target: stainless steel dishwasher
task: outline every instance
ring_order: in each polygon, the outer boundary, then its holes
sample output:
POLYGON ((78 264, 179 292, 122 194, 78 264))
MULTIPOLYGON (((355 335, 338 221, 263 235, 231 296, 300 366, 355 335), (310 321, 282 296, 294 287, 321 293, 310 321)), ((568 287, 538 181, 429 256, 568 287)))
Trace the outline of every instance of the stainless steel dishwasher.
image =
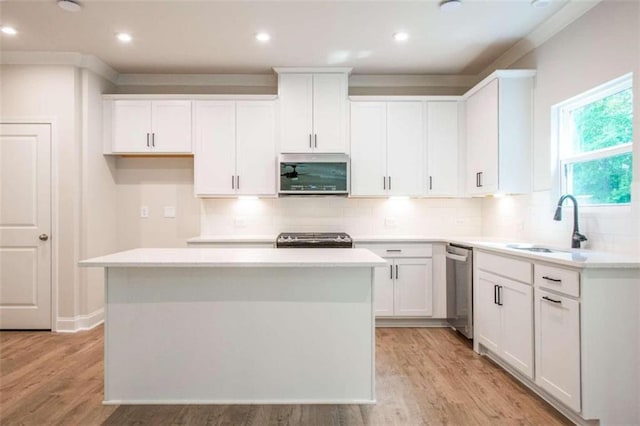
POLYGON ((447 288, 447 321, 452 328, 458 331, 469 339, 473 339, 473 298, 472 294, 473 280, 473 252, 472 248, 449 243, 446 248, 446 266, 447 288))

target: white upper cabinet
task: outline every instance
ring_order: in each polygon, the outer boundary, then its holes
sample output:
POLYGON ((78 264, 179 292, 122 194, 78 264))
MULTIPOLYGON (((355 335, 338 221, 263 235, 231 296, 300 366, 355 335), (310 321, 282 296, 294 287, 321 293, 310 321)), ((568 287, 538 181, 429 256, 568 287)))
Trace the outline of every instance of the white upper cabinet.
POLYGON ((181 100, 108 100, 104 102, 105 118, 104 126, 110 128, 105 130, 105 153, 138 153, 161 154, 177 154, 192 153, 192 131, 191 101, 181 100))
POLYGON ((280 72, 278 82, 278 89, 281 127, 279 151, 289 153, 305 153, 309 152, 326 153, 343 153, 347 151, 347 105, 348 77, 347 73, 298 73, 280 72))
POLYGON ((388 102, 387 107, 387 166, 388 176, 387 187, 389 195, 400 196, 415 196, 423 194, 424 180, 425 137, 424 130, 424 103, 419 101, 413 102, 388 102))
POLYGON ((469 195, 482 195, 500 193, 526 193, 531 191, 531 161, 533 90, 533 78, 535 70, 505 70, 496 72, 484 80, 466 94, 466 124, 467 158, 466 188, 469 195))
POLYGON ((195 165, 195 194, 201 196, 260 195, 274 195, 276 188, 275 166, 276 162, 275 141, 275 107, 272 101, 202 101, 195 104, 195 123, 196 141, 194 161, 195 165))
POLYGON ((427 103, 427 170, 428 174, 426 183, 428 196, 455 196, 459 194, 459 117, 460 101, 434 101, 427 103))
POLYGON ((411 101, 407 102, 351 102, 351 196, 371 196, 400 195, 413 196, 422 195, 424 186, 425 143, 424 132, 424 103, 420 101, 411 101))

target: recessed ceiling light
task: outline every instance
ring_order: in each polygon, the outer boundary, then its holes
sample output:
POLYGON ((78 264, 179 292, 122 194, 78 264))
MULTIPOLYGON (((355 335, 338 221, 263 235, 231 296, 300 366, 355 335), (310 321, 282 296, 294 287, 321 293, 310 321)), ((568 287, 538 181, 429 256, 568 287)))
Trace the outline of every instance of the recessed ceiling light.
POLYGON ((64 10, 71 12, 76 12, 80 11, 81 7, 80 3, 76 1, 72 0, 58 0, 57 5, 64 10))
POLYGON ((444 11, 450 11, 458 9, 462 6, 462 2, 459 0, 442 0, 439 5, 441 10, 444 11))
POLYGON ((17 34, 17 30, 15 28, 8 26, 2 26, 0 29, 2 32, 3 33, 9 35, 15 35, 17 34))
POLYGON ((532 0, 531 3, 531 5, 535 8, 544 8, 548 6, 550 2, 550 0, 532 0))
POLYGON ((264 42, 268 42, 271 38, 271 37, 268 33, 264 32, 260 32, 255 35, 256 40, 257 40, 264 43, 264 42))
POLYGON ((394 40, 398 42, 403 42, 408 40, 409 38, 409 34, 405 32, 397 32, 393 34, 393 36, 394 40))
POLYGON ((119 41, 123 43, 128 43, 132 41, 132 37, 130 34, 126 33, 118 33, 116 36, 119 41))

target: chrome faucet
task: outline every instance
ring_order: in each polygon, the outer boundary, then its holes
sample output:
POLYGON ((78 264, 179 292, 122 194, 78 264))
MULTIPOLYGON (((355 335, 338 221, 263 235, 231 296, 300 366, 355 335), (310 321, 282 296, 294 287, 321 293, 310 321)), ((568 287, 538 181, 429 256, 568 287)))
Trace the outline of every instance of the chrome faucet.
POLYGON ((571 244, 571 248, 581 248, 581 242, 586 241, 587 237, 579 232, 578 223, 578 205, 577 201, 575 197, 569 194, 564 194, 566 195, 561 196, 558 202, 556 210, 553 219, 556 221, 560 221, 562 218, 562 205, 565 199, 569 199, 573 202, 574 206, 574 217, 573 230, 571 244))

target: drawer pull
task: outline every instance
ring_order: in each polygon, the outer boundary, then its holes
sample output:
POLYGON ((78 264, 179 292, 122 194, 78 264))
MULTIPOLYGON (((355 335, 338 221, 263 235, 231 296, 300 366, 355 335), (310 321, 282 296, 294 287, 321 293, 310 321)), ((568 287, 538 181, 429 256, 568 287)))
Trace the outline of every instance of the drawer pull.
POLYGON ((558 304, 560 304, 563 302, 560 300, 555 300, 550 298, 546 296, 543 296, 542 299, 543 299, 550 302, 558 304))
POLYGON ((543 279, 554 282, 562 282, 562 280, 560 279, 556 279, 546 276, 542 276, 543 279))
POLYGON ((400 249, 387 249, 386 252, 398 252, 398 253, 403 251, 400 249))

